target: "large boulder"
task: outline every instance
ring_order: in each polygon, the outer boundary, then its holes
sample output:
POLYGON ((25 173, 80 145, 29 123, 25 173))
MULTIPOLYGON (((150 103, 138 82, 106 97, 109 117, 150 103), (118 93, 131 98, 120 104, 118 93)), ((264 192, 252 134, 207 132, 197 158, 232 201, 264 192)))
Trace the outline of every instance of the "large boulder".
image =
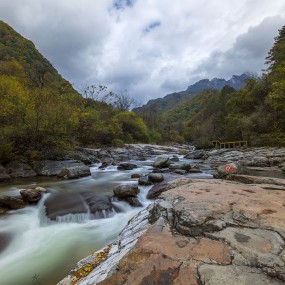
POLYGON ((112 211, 112 205, 109 197, 104 195, 91 192, 86 192, 82 193, 54 193, 49 196, 45 201, 46 213, 48 218, 55 221, 59 217, 64 216, 70 214, 85 214, 90 213, 95 215, 95 218, 104 218, 103 209, 105 212, 112 211))
POLYGON ((157 198, 160 194, 173 188, 174 188, 191 183, 192 181, 191 179, 187 178, 178 178, 166 183, 160 183, 152 187, 149 191, 147 195, 147 199, 153 199, 157 198))
POLYGON ((62 169, 57 175, 58 177, 72 179, 89 176, 91 175, 90 169, 88 166, 84 165, 80 165, 80 166, 67 167, 62 169))
POLYGON ((149 181, 151 181, 153 183, 158 183, 163 181, 164 180, 164 176, 160 173, 150 173, 148 176, 149 181))
POLYGON ((87 204, 90 212, 91 213, 97 215, 95 216, 101 218, 105 217, 103 211, 107 212, 111 212, 113 208, 110 197, 107 196, 102 194, 90 192, 82 192, 84 193, 80 193, 80 195, 87 204))
POLYGON ((172 162, 169 157, 170 156, 165 155, 161 155, 157 157, 153 163, 153 167, 156 168, 168 168, 172 162))
POLYGON ((119 198, 132 197, 136 197, 139 192, 138 185, 136 184, 122 184, 117 186, 113 189, 114 195, 115 196, 119 198))
POLYGON ((214 175, 215 178, 224 178, 229 175, 236 174, 241 174, 243 172, 243 168, 240 164, 232 162, 224 165, 220 165, 217 170, 217 174, 214 175))
POLYGON ((149 176, 148 175, 145 175, 141 176, 138 180, 138 184, 141 185, 148 186, 146 185, 150 185, 153 183, 149 180, 149 176))
POLYGON ((11 196, 1 195, 0 198, 0 205, 7 207, 10 209, 17 209, 24 208, 26 206, 26 202, 24 200, 21 196, 11 196))
POLYGON ((41 191, 39 191, 35 189, 24 189, 20 190, 20 193, 24 200, 30 203, 34 203, 38 202, 41 198, 42 196, 41 191))
POLYGON ((63 170, 68 168, 72 169, 75 167, 82 167, 82 169, 87 169, 85 168, 86 166, 81 162, 80 162, 73 160, 56 161, 50 160, 46 160, 44 161, 38 161, 34 162, 34 168, 38 175, 47 176, 56 176, 63 170))
POLYGON ((122 184, 120 185, 119 185, 113 189, 114 195, 116 197, 120 200, 126 201, 126 202, 132 206, 137 207, 141 207, 142 205, 137 197, 137 195, 139 192, 138 185, 136 184, 122 184))
POLYGON ((32 177, 37 176, 37 173, 33 170, 31 166, 25 163, 16 161, 12 161, 6 165, 6 171, 8 175, 12 178, 19 178, 32 177))
POLYGON ((120 163, 117 168, 119 170, 131 170, 137 168, 137 165, 130 163, 120 163))

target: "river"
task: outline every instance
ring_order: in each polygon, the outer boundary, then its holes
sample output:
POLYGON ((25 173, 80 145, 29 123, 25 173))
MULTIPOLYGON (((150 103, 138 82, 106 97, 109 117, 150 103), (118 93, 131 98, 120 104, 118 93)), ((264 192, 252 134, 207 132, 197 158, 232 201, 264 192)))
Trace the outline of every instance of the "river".
MULTIPOLYGON (((133 208, 124 202, 115 202, 122 211, 104 219, 91 220, 86 216, 71 216, 60 222, 51 222, 46 219, 44 201, 49 194, 45 194, 44 198, 36 206, 29 206, 23 209, 11 211, 6 215, 2 215, 0 221, 0 250, 2 245, 4 249, 0 254, 0 285, 30 285, 34 284, 49 285, 54 285, 67 275, 74 266, 76 262, 101 248, 115 239, 120 232, 131 218, 143 208, 133 208)), ((91 167, 91 176, 75 180, 61 180, 53 178, 45 178, 39 177, 0 184, 0 194, 9 195, 17 195, 20 189, 29 185, 43 186, 50 190, 63 191, 68 193, 84 191, 89 191, 106 194, 111 196, 113 187, 121 183, 133 183, 138 180, 130 178, 132 173, 147 174, 150 170, 154 157, 150 157, 145 161, 129 161, 136 164, 138 168, 128 171, 118 171, 114 165, 102 170, 96 164, 91 167)), ((145 208, 152 201, 146 200, 146 195, 151 186, 140 186, 139 200, 145 208)), ((188 175, 194 178, 212 178, 211 174, 205 173, 188 175)))

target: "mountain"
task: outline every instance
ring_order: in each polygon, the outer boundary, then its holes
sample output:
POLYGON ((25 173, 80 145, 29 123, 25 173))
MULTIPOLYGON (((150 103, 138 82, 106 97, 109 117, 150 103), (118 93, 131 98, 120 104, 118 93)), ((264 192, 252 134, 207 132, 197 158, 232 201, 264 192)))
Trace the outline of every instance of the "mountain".
POLYGON ((144 106, 133 109, 133 111, 141 114, 146 113, 156 112, 157 114, 161 114, 173 108, 182 102, 207 89, 216 90, 222 90, 223 87, 227 85, 235 89, 240 89, 244 87, 246 79, 252 78, 252 75, 248 73, 244 73, 240 75, 234 75, 228 80, 220 78, 215 78, 211 80, 207 79, 203 79, 189 86, 185 91, 177 92, 169 94, 162 98, 156 98, 158 99, 149 100, 144 106))

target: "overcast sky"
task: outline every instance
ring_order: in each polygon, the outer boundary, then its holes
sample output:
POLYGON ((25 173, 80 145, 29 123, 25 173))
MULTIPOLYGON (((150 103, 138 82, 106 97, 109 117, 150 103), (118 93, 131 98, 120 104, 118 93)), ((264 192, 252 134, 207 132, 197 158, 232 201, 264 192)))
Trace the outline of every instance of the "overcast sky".
POLYGON ((149 99, 160 97, 172 92, 184 90, 199 79, 221 77, 228 79, 234 74, 249 72, 259 73, 264 66, 264 60, 274 41, 274 37, 278 35, 278 31, 285 23, 285 0, 241 0, 237 1, 223 0, 79 0, 0 0, 0 18, 9 24, 24 36, 33 41, 40 52, 57 68, 60 73, 76 87, 80 88, 87 83, 106 85, 115 92, 126 91, 140 102, 145 102, 149 99))

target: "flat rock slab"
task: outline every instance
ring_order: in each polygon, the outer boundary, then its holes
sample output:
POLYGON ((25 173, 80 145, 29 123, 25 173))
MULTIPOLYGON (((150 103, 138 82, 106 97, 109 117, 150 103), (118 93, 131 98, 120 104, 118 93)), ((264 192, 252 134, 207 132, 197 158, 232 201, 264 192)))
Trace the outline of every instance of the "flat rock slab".
POLYGON ((202 284, 213 285, 270 285, 279 285, 284 284, 284 282, 271 278, 263 273, 259 270, 243 266, 225 266, 211 265, 205 264, 200 266, 198 270, 201 278, 202 284))
MULTIPOLYGON (((132 284, 144 285, 149 284, 167 284, 171 285, 184 284, 196 285, 200 284, 207 285, 246 285, 285 284, 285 192, 281 190, 268 190, 256 185, 243 184, 234 181, 214 180, 197 180, 193 179, 184 184, 167 190, 160 195, 160 199, 155 201, 149 210, 149 215, 146 219, 152 223, 143 235, 133 239, 132 245, 128 247, 120 259, 116 259, 116 270, 110 270, 103 276, 94 269, 89 276, 77 283, 81 285, 99 284, 103 285, 132 284)), ((125 243, 130 244, 127 237, 135 235, 125 230, 126 240, 121 238, 120 246, 125 243)), ((100 266, 105 269, 112 258, 112 254, 100 266)), ((136 227, 131 221, 127 228, 136 227)), ((114 248, 114 243, 110 248, 114 248)))

